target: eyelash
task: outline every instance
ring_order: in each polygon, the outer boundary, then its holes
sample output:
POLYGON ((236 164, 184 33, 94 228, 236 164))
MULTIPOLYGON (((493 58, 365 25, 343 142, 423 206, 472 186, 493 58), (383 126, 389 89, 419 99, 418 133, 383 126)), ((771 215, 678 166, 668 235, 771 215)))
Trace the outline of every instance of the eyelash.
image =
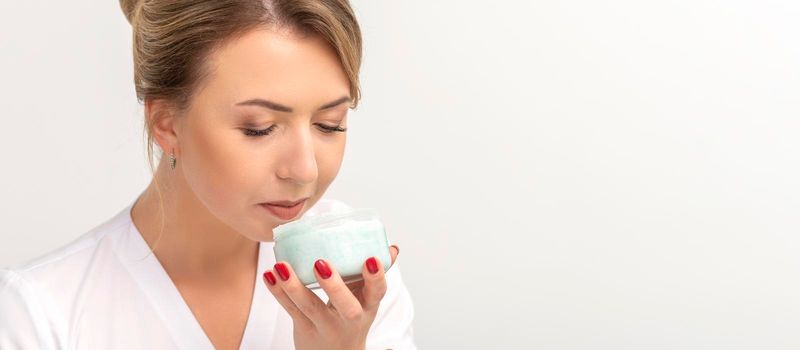
MULTIPOLYGON (((243 129, 246 136, 253 137, 257 137, 269 135, 274 129, 277 125, 273 125, 265 129, 251 129, 247 128, 243 129)), ((323 132, 327 133, 340 132, 344 132, 348 129, 343 128, 339 125, 332 127, 322 124, 316 124, 321 128, 323 132)))

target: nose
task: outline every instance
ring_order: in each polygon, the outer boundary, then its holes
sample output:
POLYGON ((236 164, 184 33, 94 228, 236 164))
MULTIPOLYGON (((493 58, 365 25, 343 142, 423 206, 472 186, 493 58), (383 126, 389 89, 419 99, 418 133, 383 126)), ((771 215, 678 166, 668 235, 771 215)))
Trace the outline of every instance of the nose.
POLYGON ((288 131, 282 148, 279 152, 281 158, 277 172, 277 176, 284 180, 293 182, 301 185, 310 184, 316 181, 318 174, 315 147, 313 138, 309 128, 295 127, 290 127, 291 130, 288 131))

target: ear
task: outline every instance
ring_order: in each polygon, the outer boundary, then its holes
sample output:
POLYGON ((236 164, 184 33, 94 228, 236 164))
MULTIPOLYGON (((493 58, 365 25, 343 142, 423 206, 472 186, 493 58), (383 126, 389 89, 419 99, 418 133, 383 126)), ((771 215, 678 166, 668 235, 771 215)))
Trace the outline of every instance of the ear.
POLYGON ((169 154, 174 150, 176 156, 179 155, 177 121, 176 114, 173 106, 168 101, 161 99, 151 99, 145 101, 144 106, 145 112, 145 116, 152 125, 153 136, 156 141, 165 154, 169 154))

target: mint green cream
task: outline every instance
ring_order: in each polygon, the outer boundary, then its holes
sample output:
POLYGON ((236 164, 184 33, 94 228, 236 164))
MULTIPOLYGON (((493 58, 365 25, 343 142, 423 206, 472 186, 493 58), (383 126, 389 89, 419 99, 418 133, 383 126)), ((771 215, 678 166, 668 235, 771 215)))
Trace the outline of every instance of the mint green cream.
POLYGON ((314 264, 317 259, 325 259, 342 277, 346 283, 363 279, 362 270, 366 260, 373 256, 380 260, 385 272, 391 266, 391 259, 388 242, 384 226, 373 209, 362 208, 308 216, 273 228, 274 244, 273 250, 277 261, 285 261, 289 263, 302 283, 312 289, 320 288, 314 272, 314 264))

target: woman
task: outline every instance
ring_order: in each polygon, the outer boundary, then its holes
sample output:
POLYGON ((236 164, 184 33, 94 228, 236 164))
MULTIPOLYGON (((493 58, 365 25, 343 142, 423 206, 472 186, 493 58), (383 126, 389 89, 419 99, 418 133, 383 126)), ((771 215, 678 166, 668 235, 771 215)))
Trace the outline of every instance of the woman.
MULTIPOLYGON (((208 0, 121 0, 121 6, 133 29, 134 80, 137 97, 144 105, 148 152, 153 181, 135 200, 113 217, 67 245, 35 259, 0 272, 0 349, 415 349, 412 332, 413 306, 397 265, 384 272, 380 260, 368 259, 361 270, 365 281, 345 285, 336 270, 322 259, 313 267, 323 289, 313 291, 301 285, 289 263, 274 260, 272 228, 307 215, 349 208, 342 202, 321 197, 338 173, 345 149, 348 108, 355 108, 360 97, 358 78, 361 56, 361 32, 347 0, 208 0), (153 170, 153 143, 170 155, 153 170)), ((399 251, 394 245, 390 248, 393 266, 399 251)))

